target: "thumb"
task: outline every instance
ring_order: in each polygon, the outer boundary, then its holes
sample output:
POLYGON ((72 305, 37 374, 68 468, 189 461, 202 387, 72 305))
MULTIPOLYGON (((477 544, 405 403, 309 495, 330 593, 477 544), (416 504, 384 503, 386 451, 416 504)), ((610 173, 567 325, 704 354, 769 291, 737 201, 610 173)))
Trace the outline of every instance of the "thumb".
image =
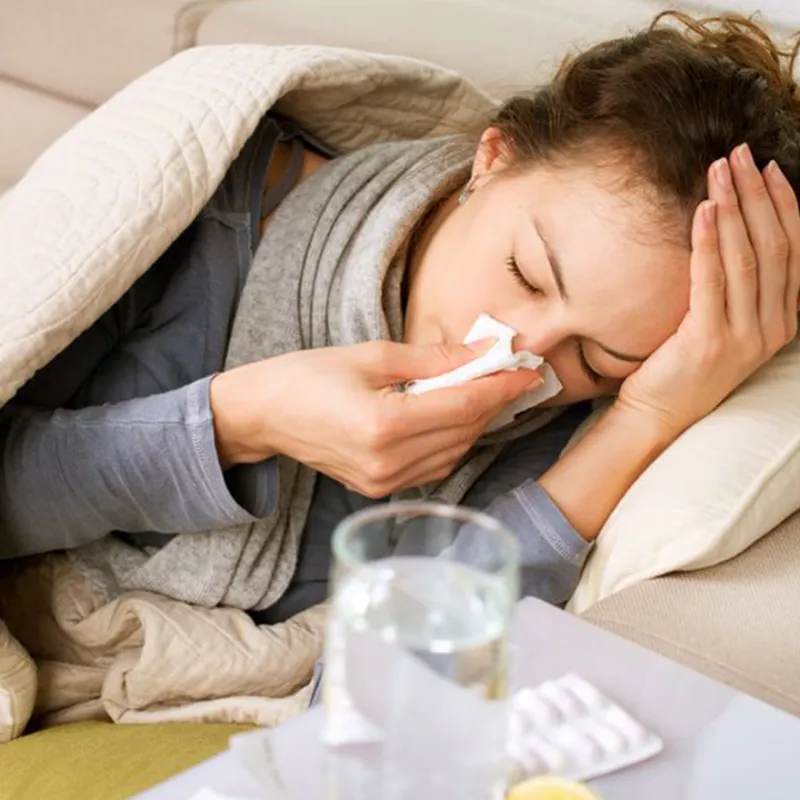
POLYGON ((489 351, 496 342, 496 338, 491 337, 468 344, 446 344, 418 345, 394 343, 392 347, 387 348, 381 363, 380 378, 390 383, 399 383, 411 380, 435 377, 464 365, 489 351))

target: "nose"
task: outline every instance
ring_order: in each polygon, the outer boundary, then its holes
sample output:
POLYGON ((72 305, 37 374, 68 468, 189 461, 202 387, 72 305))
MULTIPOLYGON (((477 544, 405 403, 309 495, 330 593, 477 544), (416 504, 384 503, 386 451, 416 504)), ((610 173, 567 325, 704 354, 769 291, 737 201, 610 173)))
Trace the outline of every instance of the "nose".
POLYGON ((546 359, 558 350, 570 336, 564 325, 553 318, 544 315, 535 319, 529 317, 516 328, 518 335, 515 339, 514 344, 516 350, 527 350, 546 359))

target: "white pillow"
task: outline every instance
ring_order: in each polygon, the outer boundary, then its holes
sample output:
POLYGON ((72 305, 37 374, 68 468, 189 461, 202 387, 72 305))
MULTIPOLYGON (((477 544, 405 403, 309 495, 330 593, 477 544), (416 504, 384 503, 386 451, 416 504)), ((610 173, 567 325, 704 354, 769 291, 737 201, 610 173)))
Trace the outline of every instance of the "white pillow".
POLYGON ((692 570, 717 564, 740 553, 800 508, 800 341, 795 341, 775 357, 710 415, 695 425, 667 449, 628 491, 603 528, 568 608, 578 614, 598 601, 637 582, 677 570, 692 570))
POLYGON ((12 637, 4 623, 0 620, 0 744, 7 742, 21 735, 32 713, 36 696, 37 678, 35 665, 23 647, 12 637))

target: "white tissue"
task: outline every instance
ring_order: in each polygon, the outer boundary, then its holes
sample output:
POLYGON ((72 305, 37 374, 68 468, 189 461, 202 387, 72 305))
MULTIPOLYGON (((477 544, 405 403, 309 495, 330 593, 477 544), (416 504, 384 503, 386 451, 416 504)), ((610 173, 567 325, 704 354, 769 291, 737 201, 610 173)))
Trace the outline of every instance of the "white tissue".
POLYGON ((474 379, 505 370, 524 368, 538 371, 545 382, 535 390, 526 392, 500 414, 488 427, 489 432, 511 423, 516 415, 557 395, 563 388, 554 371, 541 357, 528 351, 513 352, 512 343, 517 331, 488 315, 482 314, 478 318, 464 340, 465 345, 492 336, 498 340, 488 352, 465 365, 439 376, 410 382, 406 387, 407 394, 418 395, 436 389, 460 385, 474 379))

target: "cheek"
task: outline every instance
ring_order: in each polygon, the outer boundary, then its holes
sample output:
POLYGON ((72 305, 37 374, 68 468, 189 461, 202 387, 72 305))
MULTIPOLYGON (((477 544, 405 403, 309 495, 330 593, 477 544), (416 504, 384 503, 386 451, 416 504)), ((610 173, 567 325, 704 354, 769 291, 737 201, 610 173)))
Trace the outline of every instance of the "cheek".
POLYGON ((530 298, 520 298, 518 288, 511 277, 504 272, 503 265, 466 257, 461 263, 458 273, 442 291, 444 299, 440 306, 442 317, 442 327, 446 330, 448 341, 462 341, 480 314, 486 314, 519 331, 530 319, 530 298))
POLYGON ((437 270, 441 278, 437 287, 442 326, 447 332, 448 340, 461 341, 480 314, 487 314, 518 330, 530 319, 530 296, 522 292, 505 265, 512 252, 511 243, 510 213, 501 201, 491 199, 498 192, 489 186, 482 194, 476 193, 445 229, 440 232, 436 250, 437 270))
POLYGON ((562 391, 553 399, 543 405, 550 406, 563 406, 605 396, 614 396, 618 391, 622 381, 612 382, 605 381, 600 384, 594 383, 583 370, 573 346, 564 345, 557 348, 546 355, 547 361, 555 371, 563 387, 562 391))

